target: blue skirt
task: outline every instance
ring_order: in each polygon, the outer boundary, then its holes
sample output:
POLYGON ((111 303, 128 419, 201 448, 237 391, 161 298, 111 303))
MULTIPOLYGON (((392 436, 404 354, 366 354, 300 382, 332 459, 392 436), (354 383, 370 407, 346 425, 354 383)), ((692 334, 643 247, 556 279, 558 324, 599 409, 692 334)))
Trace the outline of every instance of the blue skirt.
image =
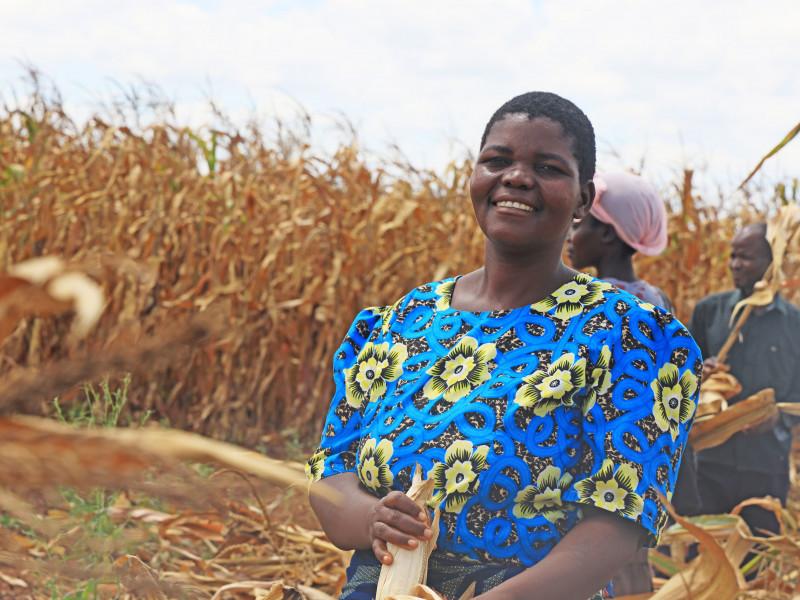
MULTIPOLYGON (((487 563, 441 553, 434 552, 429 559, 427 585, 451 600, 457 600, 471 584, 475 582, 475 596, 483 593, 525 570, 525 566, 487 563)), ((347 580, 339 600, 375 600, 381 565, 371 550, 359 550, 354 553, 347 571, 347 580)), ((607 589, 596 594, 589 600, 598 600, 609 597, 607 589)))

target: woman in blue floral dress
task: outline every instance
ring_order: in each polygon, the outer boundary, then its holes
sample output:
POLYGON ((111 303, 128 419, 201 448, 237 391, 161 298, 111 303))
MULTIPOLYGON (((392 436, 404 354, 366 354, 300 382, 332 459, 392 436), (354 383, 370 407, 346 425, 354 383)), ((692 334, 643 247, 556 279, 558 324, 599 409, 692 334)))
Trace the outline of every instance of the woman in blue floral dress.
POLYGON ((334 359, 335 392, 318 449, 308 461, 312 504, 329 538, 341 548, 355 549, 342 597, 354 600, 374 598, 381 563, 391 564, 388 542, 411 548, 431 535, 428 516, 404 495, 416 464, 436 483, 434 501, 441 511, 440 533, 429 564, 428 584, 455 599, 473 582, 480 600, 530 599, 584 600, 599 591, 642 544, 654 545, 667 517, 658 495, 670 496, 695 410, 702 360, 688 331, 670 314, 604 282, 566 268, 560 257, 572 221, 586 216, 594 196, 595 141, 591 123, 573 103, 553 94, 533 91, 503 104, 487 123, 470 185, 474 213, 486 239, 485 265, 472 273, 422 285, 387 307, 366 308, 356 317, 334 359), (333 504, 314 492, 325 485, 342 493, 345 503, 333 504))

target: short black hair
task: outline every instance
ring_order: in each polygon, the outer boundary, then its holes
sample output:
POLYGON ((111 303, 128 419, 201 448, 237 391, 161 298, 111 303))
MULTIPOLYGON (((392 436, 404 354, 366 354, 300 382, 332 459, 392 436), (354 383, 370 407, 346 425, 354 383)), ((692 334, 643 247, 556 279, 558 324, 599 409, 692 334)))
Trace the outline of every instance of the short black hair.
POLYGON ((751 233, 758 235, 763 241, 763 249, 765 250, 771 262, 773 259, 773 255, 772 248, 767 238, 768 230, 768 226, 766 222, 757 222, 743 226, 739 233, 751 233))
POLYGON ((494 124, 510 114, 524 114, 530 119, 541 117, 548 118, 560 124, 565 134, 573 138, 573 152, 578 164, 580 182, 585 183, 593 178, 596 165, 596 146, 593 126, 583 111, 570 101, 556 94, 548 92, 535 91, 519 95, 504 103, 492 116, 486 125, 481 140, 480 149, 484 146, 489 132, 494 124))

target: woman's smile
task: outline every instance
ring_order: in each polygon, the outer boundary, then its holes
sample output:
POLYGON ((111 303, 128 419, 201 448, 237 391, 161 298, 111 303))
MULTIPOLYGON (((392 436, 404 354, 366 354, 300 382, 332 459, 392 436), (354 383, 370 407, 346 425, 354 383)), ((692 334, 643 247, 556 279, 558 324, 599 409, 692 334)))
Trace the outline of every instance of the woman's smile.
POLYGON ((490 200, 490 204, 497 209, 509 209, 510 214, 517 214, 521 213, 527 215, 531 215, 537 212, 537 210, 531 203, 518 200, 508 199, 502 198, 504 199, 494 199, 490 200))

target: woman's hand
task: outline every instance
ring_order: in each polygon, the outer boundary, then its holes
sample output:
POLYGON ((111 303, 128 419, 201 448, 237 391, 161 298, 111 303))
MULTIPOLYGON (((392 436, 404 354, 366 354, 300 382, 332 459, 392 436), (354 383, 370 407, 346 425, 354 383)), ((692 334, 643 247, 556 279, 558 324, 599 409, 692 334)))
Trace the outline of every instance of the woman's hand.
POLYGON ((389 552, 386 544, 390 543, 409 549, 413 549, 417 547, 420 541, 427 541, 432 535, 426 511, 420 509, 414 501, 400 491, 392 491, 377 502, 369 515, 369 534, 372 540, 371 547, 377 559, 383 564, 392 564, 393 556, 389 552))
POLYGON ((336 546, 343 549, 371 549, 381 564, 392 564, 393 558, 387 547, 388 542, 410 549, 417 547, 420 540, 428 540, 432 536, 427 513, 419 508, 414 501, 400 491, 393 491, 380 499, 368 493, 361 487, 354 473, 349 472, 328 477, 311 485, 309 489, 309 501, 324 531, 336 546), (325 487, 330 489, 338 499, 334 501, 331 497, 323 493, 325 487))

